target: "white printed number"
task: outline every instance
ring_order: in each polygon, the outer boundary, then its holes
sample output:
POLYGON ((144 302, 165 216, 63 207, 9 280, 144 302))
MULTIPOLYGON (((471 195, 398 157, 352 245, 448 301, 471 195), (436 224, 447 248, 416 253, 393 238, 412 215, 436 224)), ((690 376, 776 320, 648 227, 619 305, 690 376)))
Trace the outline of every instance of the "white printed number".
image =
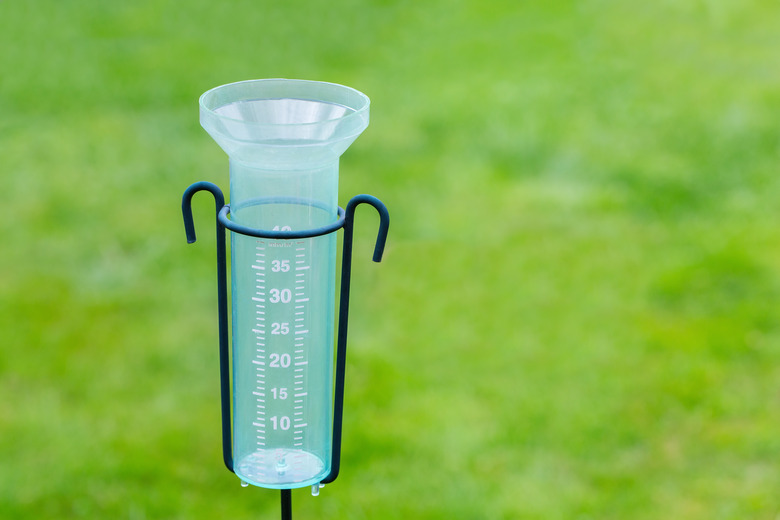
POLYGON ((270 362, 269 366, 275 368, 288 368, 291 363, 291 358, 289 354, 283 354, 271 353, 270 356, 270 362))
POLYGON ((272 272, 288 272, 290 269, 290 260, 272 260, 272 272))
POLYGON ((274 430, 289 430, 291 421, 289 417, 285 416, 278 417, 274 416, 270 418, 274 430))
POLYGON ((272 303, 290 303, 292 294, 290 289, 278 289, 274 288, 270 290, 270 296, 269 301, 272 303))
POLYGON ((283 387, 279 388, 272 388, 271 390, 274 399, 284 400, 288 398, 287 388, 283 387))
POLYGON ((272 323, 271 334, 276 335, 285 335, 289 334, 289 323, 285 322, 279 323, 274 322, 276 323, 272 323))

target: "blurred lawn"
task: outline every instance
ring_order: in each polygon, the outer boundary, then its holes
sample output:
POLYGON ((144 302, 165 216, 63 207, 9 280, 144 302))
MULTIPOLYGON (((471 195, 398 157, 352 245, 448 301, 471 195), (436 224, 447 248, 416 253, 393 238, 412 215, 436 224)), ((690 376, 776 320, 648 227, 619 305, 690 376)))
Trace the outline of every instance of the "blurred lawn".
POLYGON ((316 79, 352 85, 372 98, 372 124, 341 161, 341 201, 363 191, 379 196, 392 211, 391 237, 383 264, 369 262, 377 220, 368 210, 358 221, 343 474, 317 498, 294 492, 295 518, 384 519, 776 519, 780 511, 780 203, 778 114, 780 110, 780 17, 775 3, 764 0, 623 2, 605 0, 531 2, 478 0, 285 2, 140 0, 132 2, 2 0, 0 4, 0 157, 5 215, 0 224, 0 518, 235 519, 278 518, 278 492, 244 488, 221 466, 217 386, 213 235, 208 197, 195 201, 200 242, 187 247, 179 214, 180 194, 192 181, 209 180, 227 188, 227 158, 198 125, 197 97, 218 84, 266 76, 316 79))

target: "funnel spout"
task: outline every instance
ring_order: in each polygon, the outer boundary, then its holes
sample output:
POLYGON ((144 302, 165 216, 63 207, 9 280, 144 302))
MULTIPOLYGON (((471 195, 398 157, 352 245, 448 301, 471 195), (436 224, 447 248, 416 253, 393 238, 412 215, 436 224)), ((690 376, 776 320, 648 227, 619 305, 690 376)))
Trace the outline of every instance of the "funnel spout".
POLYGON ((369 120, 369 99, 363 94, 351 88, 336 84, 312 81, 279 79, 264 79, 239 82, 221 86, 206 92, 200 97, 200 120, 203 127, 231 158, 245 163, 261 163, 268 169, 297 169, 334 162, 367 127, 369 120))

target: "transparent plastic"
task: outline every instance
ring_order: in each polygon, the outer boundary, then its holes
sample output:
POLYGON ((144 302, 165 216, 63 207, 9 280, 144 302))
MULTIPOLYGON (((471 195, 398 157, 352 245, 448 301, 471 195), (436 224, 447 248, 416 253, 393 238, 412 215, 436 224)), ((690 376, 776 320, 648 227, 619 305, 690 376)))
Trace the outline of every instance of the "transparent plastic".
MULTIPOLYGON (((231 233, 232 343, 233 373, 233 445, 234 471, 243 482, 267 488, 286 489, 316 485, 330 473, 333 394, 333 360, 336 247, 336 233, 307 239, 275 240, 231 233)), ((329 224, 337 219, 338 169, 340 156, 368 125, 370 99, 356 90, 336 84, 300 80, 272 79, 231 83, 208 91, 200 97, 200 118, 202 126, 229 155, 231 219, 242 225, 265 230, 306 230, 329 224)))

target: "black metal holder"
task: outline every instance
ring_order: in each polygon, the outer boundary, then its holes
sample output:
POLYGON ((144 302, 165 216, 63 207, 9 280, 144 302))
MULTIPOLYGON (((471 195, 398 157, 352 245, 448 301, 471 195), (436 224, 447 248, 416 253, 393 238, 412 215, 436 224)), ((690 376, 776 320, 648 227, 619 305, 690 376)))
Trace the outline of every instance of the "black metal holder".
MULTIPOLYGON (((344 228, 343 248, 335 372, 331 471, 320 483, 325 484, 333 482, 338 476, 340 467, 347 337, 354 217, 357 206, 364 203, 373 206, 380 215, 380 224, 372 261, 381 262, 389 227, 389 212, 380 200, 370 195, 357 195, 349 201, 345 210, 339 207, 337 220, 327 226, 301 231, 272 231, 255 229, 240 225, 229 219, 230 207, 226 205, 220 188, 209 182, 196 182, 185 190, 182 201, 182 211, 188 244, 196 241, 191 205, 194 194, 200 191, 208 191, 214 196, 216 209, 217 270, 219 341, 222 435, 223 460, 227 468, 233 473, 230 385, 227 271, 226 236, 225 229, 244 235, 281 240, 308 238, 325 235, 344 228)), ((281 489, 282 520, 291 520, 291 489, 281 489)))

